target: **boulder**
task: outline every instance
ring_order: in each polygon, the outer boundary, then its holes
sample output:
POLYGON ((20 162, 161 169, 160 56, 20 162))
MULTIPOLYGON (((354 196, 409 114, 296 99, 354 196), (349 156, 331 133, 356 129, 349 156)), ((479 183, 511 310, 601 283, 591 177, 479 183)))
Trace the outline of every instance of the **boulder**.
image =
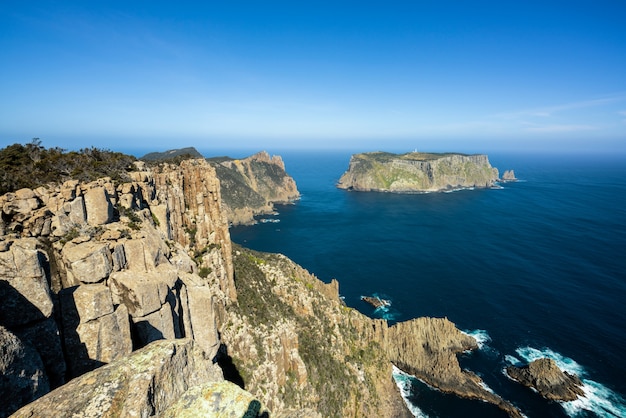
POLYGON ((62 253, 65 263, 68 268, 68 274, 74 278, 74 283, 82 282, 83 283, 94 283, 99 282, 107 278, 113 269, 109 247, 107 243, 89 241, 77 244, 70 242, 63 247, 62 253))
POLYGON ((126 306, 121 305, 114 309, 111 293, 107 287, 101 284, 80 286, 61 290, 59 294, 63 327, 64 345, 66 352, 72 354, 67 356, 69 372, 71 376, 78 376, 93 369, 130 353, 133 347, 132 343, 129 316, 126 306))
POLYGON ((51 389, 55 388, 65 383, 66 373, 66 362, 64 356, 59 330, 54 318, 50 317, 43 320, 32 323, 14 330, 15 335, 25 344, 31 346, 36 349, 43 363, 51 389))
POLYGON ((0 400, 0 417, 5 417, 17 410, 20 406, 33 401, 48 392, 50 388, 41 358, 35 349, 19 340, 16 336, 4 327, 0 326, 0 400))
POLYGON ((106 224, 113 220, 114 213, 114 209, 112 205, 106 188, 102 186, 94 187, 88 190, 84 194, 84 201, 87 217, 87 221, 89 224, 94 226, 106 224))
MULTIPOLYGON (((221 371, 190 339, 157 341, 125 357, 78 377, 17 411, 13 417, 55 416, 112 417, 137 417, 160 416, 190 388, 211 382, 224 380, 221 371)), ((219 405, 230 403, 227 398, 221 399, 219 405)), ((220 416, 210 413, 206 416, 220 416)))
POLYGON ((516 381, 528 387, 533 388, 546 399, 560 401, 571 401, 575 400, 580 396, 584 396, 583 385, 582 381, 576 376, 560 370, 554 360, 547 358, 543 358, 533 361, 526 366, 521 367, 511 366, 507 367, 506 371, 509 376, 516 381))
POLYGON ((42 320, 52 315, 53 307, 46 271, 47 259, 46 254, 36 248, 37 243, 35 239, 25 238, 10 242, 6 251, 0 252, 0 301, 0 324, 12 328, 18 327, 32 322, 42 320))

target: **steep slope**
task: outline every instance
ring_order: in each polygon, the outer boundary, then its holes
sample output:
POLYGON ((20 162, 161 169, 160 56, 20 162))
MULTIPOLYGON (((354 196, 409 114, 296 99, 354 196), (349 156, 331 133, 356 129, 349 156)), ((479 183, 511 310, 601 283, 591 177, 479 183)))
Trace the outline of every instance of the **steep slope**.
POLYGON ((356 154, 351 157, 348 169, 341 177, 337 184, 337 188, 359 191, 381 191, 405 193, 416 192, 430 192, 451 190, 461 188, 479 188, 492 187, 498 179, 498 169, 491 167, 487 155, 468 155, 448 153, 444 154, 421 153, 415 152, 404 154, 395 154, 380 152, 356 154))
POLYGON ((225 158, 208 159, 215 169, 220 182, 223 201, 223 208, 228 220, 232 224, 246 224, 253 223, 255 215, 273 213, 275 203, 288 203, 300 198, 294 179, 286 173, 284 164, 280 156, 271 156, 266 152, 260 152, 244 159, 236 160, 225 158))

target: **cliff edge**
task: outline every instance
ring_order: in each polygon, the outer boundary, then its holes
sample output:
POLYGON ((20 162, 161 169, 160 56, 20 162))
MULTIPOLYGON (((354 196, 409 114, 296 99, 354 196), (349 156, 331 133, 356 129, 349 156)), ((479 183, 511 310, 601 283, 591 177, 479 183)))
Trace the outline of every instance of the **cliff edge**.
POLYGON ((435 192, 466 188, 488 188, 493 186, 498 179, 498 170, 491 166, 486 155, 468 155, 452 153, 441 154, 414 152, 403 154, 395 154, 383 152, 354 154, 351 158, 348 170, 342 175, 337 184, 337 188, 358 191, 378 191, 404 193, 435 192))

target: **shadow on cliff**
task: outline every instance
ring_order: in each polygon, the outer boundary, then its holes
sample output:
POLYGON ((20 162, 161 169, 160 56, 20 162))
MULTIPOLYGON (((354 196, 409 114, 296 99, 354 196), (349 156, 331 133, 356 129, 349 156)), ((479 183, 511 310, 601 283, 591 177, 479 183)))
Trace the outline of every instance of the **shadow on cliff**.
MULTIPOLYGON (((233 361, 232 357, 228 353, 228 349, 227 345, 222 343, 219 348, 218 352, 213 361, 219 365, 223 372, 224 378, 229 381, 235 384, 241 388, 245 390, 245 384, 244 380, 236 366, 233 361)), ((258 416, 256 415, 249 415, 252 416, 258 416)))
POLYGON ((68 369, 68 380, 74 378, 99 367, 107 363, 90 358, 86 345, 82 342, 77 330, 80 323, 80 319, 73 295, 78 286, 64 289, 59 293, 59 300, 62 322, 60 329, 62 336, 63 351, 68 369))
POLYGON ((0 324, 8 329, 13 333, 17 332, 21 328, 27 326, 32 323, 45 320, 46 318, 38 307, 33 304, 8 282, 5 280, 0 279, 0 324))

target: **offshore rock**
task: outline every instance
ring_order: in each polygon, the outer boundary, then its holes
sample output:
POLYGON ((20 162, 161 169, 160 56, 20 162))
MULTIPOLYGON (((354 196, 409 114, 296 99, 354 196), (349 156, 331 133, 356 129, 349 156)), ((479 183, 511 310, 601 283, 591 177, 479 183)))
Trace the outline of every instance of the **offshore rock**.
POLYGON ((515 176, 514 170, 506 170, 503 174, 501 180, 505 182, 517 181, 517 179, 515 176))
POLYGON ((487 155, 470 155, 450 153, 440 154, 414 152, 405 154, 394 154, 382 152, 352 154, 348 170, 342 175, 337 184, 337 188, 358 191, 379 191, 405 193, 434 192, 452 190, 463 188, 488 188, 493 186, 498 179, 498 169, 491 167, 487 155))
MULTIPOLYGON (((189 339, 158 341, 136 351, 129 356, 118 360, 85 374, 18 410, 12 417, 56 416, 111 417, 126 417, 130 416, 143 417, 160 415, 183 396, 188 389, 209 382, 223 381, 223 377, 220 369, 189 339)), ((229 403, 225 399, 222 404, 229 403)))
POLYGON ((584 396, 583 385, 582 381, 576 376, 560 370, 553 359, 544 358, 535 360, 526 366, 522 367, 509 366, 506 370, 507 374, 513 379, 526 386, 533 388, 546 399, 560 401, 571 401, 575 400, 580 396, 584 396))

